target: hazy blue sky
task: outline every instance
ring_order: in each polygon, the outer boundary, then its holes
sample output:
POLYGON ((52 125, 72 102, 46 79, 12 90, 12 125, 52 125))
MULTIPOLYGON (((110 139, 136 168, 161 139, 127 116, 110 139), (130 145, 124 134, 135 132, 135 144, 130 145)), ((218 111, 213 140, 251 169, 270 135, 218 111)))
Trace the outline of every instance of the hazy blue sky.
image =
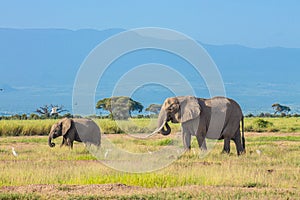
POLYGON ((122 28, 126 29, 151 26, 169 28, 182 32, 202 42, 210 44, 239 44, 252 47, 268 47, 272 46, 293 47, 300 47, 300 0, 249 0, 245 1, 233 0, 191 0, 187 1, 179 0, 153 0, 149 1, 135 0, 109 0, 105 1, 95 0, 82 1, 76 0, 26 0, 22 1, 10 0, 0 0, 0 28, 56 28, 75 29, 90 28, 100 30, 110 28, 122 28))

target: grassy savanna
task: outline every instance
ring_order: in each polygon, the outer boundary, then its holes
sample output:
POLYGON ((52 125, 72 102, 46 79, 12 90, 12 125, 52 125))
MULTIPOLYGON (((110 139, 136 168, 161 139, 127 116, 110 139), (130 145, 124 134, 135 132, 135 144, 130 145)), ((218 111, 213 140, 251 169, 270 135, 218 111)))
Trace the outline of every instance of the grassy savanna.
MULTIPOLYGON (((194 137, 191 151, 184 154, 169 166, 157 171, 145 173, 129 173, 117 171, 103 165, 87 151, 82 143, 75 143, 73 151, 66 147, 59 148, 59 145, 51 149, 47 143, 47 136, 28 136, 8 137, 4 135, 43 135, 48 132, 49 127, 57 120, 27 121, 0 121, 1 136, 0 141, 0 199, 75 199, 97 199, 101 198, 122 199, 264 199, 297 199, 300 195, 300 144, 299 123, 297 118, 287 118, 273 119, 265 118, 279 131, 274 133, 245 133, 247 154, 237 157, 233 143, 231 144, 232 150, 230 155, 220 154, 224 141, 218 141, 212 151, 204 158, 199 157, 199 151, 194 137), (9 131, 5 134, 4 129, 9 128, 14 128, 17 126, 22 128, 17 128, 18 134, 9 131), (18 154, 17 158, 12 154, 11 147, 14 147, 18 154), (35 133, 21 134, 27 129, 35 133), (295 128, 293 133, 289 133, 289 127, 295 128)), ((163 147, 171 142, 170 136, 165 137, 159 136, 146 140, 142 140, 132 137, 128 137, 124 134, 108 134, 107 136, 112 142, 120 147, 133 152, 146 152, 150 149, 155 150, 163 147)), ((148 119, 134 119, 136 133, 152 129, 148 119)), ((107 119, 103 120, 96 120, 103 132, 108 132, 115 130, 116 122, 107 119)), ((255 126, 260 123, 251 118, 246 120, 246 126, 255 126)), ((126 124, 118 125, 124 128, 133 126, 126 124)), ((58 138, 54 141, 59 144, 62 138, 58 138)), ((172 128, 179 130, 179 125, 172 128)))

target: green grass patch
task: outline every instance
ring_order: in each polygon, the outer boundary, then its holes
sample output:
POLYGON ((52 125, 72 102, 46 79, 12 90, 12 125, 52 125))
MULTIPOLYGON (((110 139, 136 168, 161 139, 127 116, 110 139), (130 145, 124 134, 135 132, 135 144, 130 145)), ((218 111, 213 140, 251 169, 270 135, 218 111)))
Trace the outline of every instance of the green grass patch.
POLYGON ((3 200, 37 200, 41 199, 41 195, 35 194, 27 194, 11 193, 1 194, 0 192, 0 199, 3 200))
POLYGON ((161 140, 156 143, 158 146, 164 146, 173 144, 173 140, 168 138, 161 140))

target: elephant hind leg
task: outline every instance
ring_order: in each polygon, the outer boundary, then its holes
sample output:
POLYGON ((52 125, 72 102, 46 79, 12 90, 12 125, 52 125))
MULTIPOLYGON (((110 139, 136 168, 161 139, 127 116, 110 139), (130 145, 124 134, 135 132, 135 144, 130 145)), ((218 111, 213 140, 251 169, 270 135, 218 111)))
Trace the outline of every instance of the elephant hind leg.
POLYGON ((240 130, 238 130, 235 135, 233 139, 234 143, 235 142, 237 153, 238 156, 242 154, 243 152, 244 154, 244 149, 241 142, 241 137, 240 130))
POLYGON ((229 154, 230 152, 230 138, 225 137, 224 140, 224 145, 222 153, 226 153, 229 154))
POLYGON ((198 143, 200 149, 201 147, 201 150, 206 151, 207 149, 207 147, 205 137, 201 136, 197 136, 196 139, 197 137, 197 141, 198 143))

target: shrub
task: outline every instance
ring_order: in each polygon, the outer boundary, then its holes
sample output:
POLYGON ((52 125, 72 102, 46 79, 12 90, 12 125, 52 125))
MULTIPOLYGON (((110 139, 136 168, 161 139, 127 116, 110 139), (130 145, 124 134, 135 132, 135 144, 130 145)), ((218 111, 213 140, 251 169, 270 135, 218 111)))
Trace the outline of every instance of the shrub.
POLYGON ((244 116, 247 117, 249 117, 250 118, 255 116, 251 113, 248 114, 244 116))
POLYGON ((35 114, 36 113, 31 113, 29 117, 30 120, 35 120, 39 119, 39 115, 35 114))
POLYGON ((255 125, 259 128, 265 128, 269 127, 273 125, 273 123, 263 119, 258 119, 254 121, 254 125, 255 125))
POLYGON ((245 126, 245 131, 252 132, 263 132, 267 131, 272 132, 277 132, 280 130, 273 127, 273 123, 263 119, 259 118, 260 119, 256 119, 250 124, 245 126))

